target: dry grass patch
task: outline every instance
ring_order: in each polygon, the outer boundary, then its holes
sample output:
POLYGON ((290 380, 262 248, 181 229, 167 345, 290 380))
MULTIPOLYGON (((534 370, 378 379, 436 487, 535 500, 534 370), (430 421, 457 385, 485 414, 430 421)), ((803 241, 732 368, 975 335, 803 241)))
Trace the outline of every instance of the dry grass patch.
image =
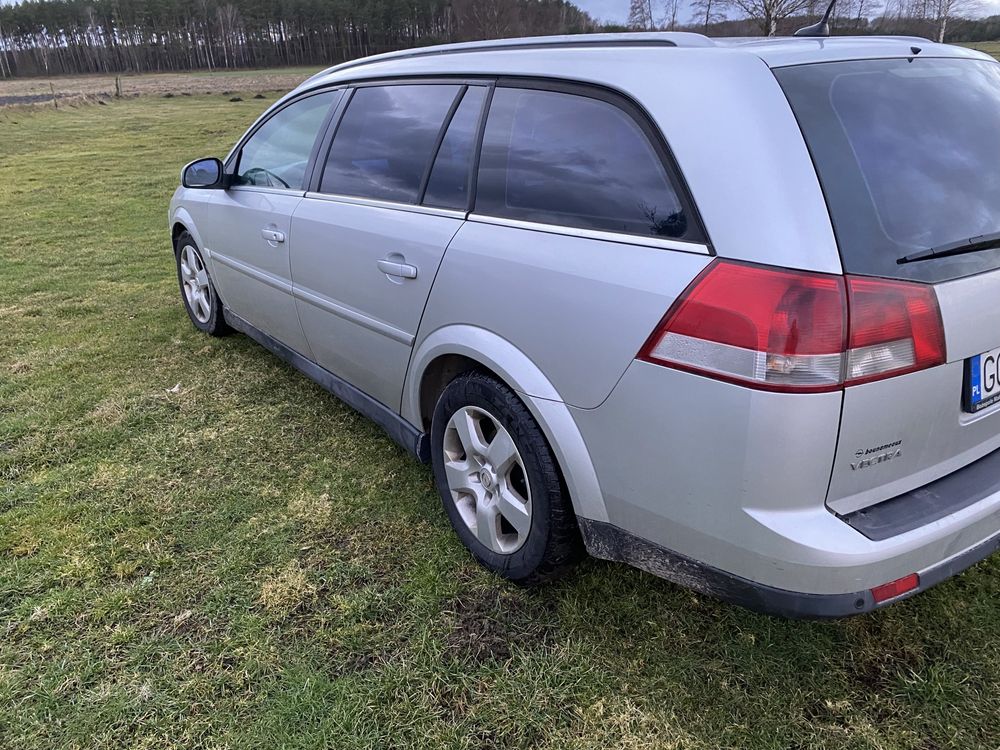
POLYGON ((312 579, 309 571, 297 560, 291 560, 283 569, 269 572, 262 583, 258 600, 265 609, 280 617, 285 617, 314 603, 317 599, 319 587, 312 579))
POLYGON ((324 493, 317 495, 313 493, 306 493, 295 496, 288 501, 288 511, 290 515, 308 529, 317 530, 329 526, 333 513, 333 505, 329 493, 324 493))

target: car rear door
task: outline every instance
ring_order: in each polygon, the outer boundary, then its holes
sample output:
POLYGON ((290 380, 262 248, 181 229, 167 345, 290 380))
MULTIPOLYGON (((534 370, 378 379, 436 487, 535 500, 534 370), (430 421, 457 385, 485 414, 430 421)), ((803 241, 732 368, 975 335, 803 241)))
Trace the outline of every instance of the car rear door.
POLYGON ((324 148, 323 168, 317 171, 312 189, 295 209, 291 223, 294 296, 304 332, 316 362, 390 408, 397 409, 415 334, 440 261, 467 214, 473 149, 489 89, 486 83, 411 82, 357 86, 324 148))
POLYGON ((674 299, 711 259, 706 236, 665 142, 644 113, 625 98, 596 87, 559 81, 500 79, 492 96, 479 156, 474 210, 449 247, 421 324, 420 340, 457 321, 508 341, 541 370, 565 403, 588 409, 597 408, 612 391, 674 299))
POLYGON ((294 210, 304 196, 308 169, 324 123, 343 92, 336 90, 313 94, 294 100, 276 111, 255 129, 232 157, 231 168, 236 183, 226 191, 214 191, 210 220, 198 225, 210 255, 215 280, 224 303, 233 312, 297 352, 309 354, 292 298, 289 253, 291 241, 290 221, 294 210))

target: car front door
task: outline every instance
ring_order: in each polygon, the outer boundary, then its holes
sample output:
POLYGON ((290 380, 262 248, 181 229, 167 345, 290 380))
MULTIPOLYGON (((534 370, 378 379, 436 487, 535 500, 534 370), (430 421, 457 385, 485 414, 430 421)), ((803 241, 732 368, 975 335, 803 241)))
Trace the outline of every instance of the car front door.
POLYGON ((292 296, 289 257, 291 215, 303 196, 313 153, 323 124, 343 92, 337 90, 323 92, 295 100, 278 110, 259 126, 242 145, 231 162, 234 185, 225 191, 213 191, 212 221, 199 229, 207 247, 220 296, 231 311, 294 350, 308 355, 308 348, 299 323, 292 296))
POLYGON ((434 277, 448 245, 464 221, 468 207, 472 157, 488 86, 453 83, 406 83, 356 87, 335 130, 322 172, 315 174, 313 188, 296 208, 291 222, 294 293, 302 326, 317 363, 392 409, 398 408, 412 345, 434 277))

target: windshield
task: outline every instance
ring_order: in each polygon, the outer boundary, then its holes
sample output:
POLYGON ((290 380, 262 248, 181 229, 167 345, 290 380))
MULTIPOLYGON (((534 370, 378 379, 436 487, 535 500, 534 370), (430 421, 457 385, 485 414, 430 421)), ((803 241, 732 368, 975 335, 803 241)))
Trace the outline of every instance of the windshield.
POLYGON ((870 60, 802 65, 774 71, 803 130, 828 202, 845 272, 932 281, 940 281, 1000 267, 1000 249, 898 266, 899 257, 968 238, 1000 231, 1000 64, 969 59, 915 58, 910 59, 870 60))

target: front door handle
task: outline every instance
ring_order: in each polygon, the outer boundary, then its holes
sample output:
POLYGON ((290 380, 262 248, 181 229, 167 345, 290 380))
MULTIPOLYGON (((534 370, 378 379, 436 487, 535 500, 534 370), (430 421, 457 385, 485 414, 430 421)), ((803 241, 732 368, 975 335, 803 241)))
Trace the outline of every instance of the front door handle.
POLYGON ((417 268, 412 265, 404 263, 387 260, 378 260, 377 265, 378 269, 387 275, 400 277, 406 279, 415 279, 417 276, 417 268))
POLYGON ((265 228, 261 230, 261 234, 264 239, 270 242, 277 243, 283 243, 285 240, 285 234, 280 231, 265 228))

